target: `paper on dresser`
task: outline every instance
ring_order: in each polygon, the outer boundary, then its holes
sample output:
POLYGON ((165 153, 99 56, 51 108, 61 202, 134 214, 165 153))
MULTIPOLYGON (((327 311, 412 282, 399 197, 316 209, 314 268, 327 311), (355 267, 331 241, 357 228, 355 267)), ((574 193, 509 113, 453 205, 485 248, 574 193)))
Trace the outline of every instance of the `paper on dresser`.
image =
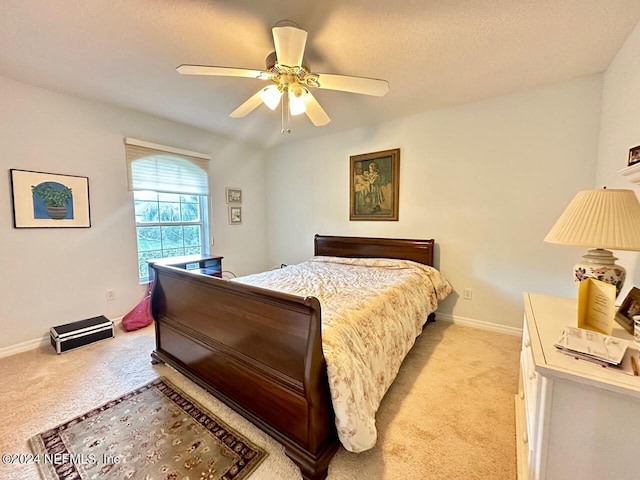
POLYGON ((620 364, 628 347, 628 341, 622 339, 575 327, 565 327, 560 338, 554 345, 564 353, 571 355, 578 353, 580 357, 608 363, 616 365, 620 364))

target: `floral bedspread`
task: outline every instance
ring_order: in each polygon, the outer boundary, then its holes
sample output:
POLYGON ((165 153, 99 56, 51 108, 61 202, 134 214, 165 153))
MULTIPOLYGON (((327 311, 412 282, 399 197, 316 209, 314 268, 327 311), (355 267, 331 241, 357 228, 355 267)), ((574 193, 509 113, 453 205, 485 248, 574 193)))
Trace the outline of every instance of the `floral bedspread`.
POLYGON ((314 257, 308 261, 283 268, 238 278, 235 281, 301 296, 315 296, 321 303, 323 347, 339 439, 347 450, 354 452, 365 451, 376 444, 375 414, 384 395, 396 376, 402 361, 413 345, 429 314, 437 309, 438 301, 443 300, 452 290, 451 285, 437 269, 414 262, 405 260, 345 258, 334 257, 314 257))

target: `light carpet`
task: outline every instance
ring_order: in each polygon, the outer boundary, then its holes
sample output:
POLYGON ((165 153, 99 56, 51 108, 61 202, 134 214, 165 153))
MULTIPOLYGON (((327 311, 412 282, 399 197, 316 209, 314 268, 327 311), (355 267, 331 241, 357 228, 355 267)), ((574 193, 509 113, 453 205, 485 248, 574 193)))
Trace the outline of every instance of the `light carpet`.
MULTIPOLYGON (((397 378, 385 397, 377 415, 378 443, 373 449, 357 454, 340 449, 329 466, 329 480, 467 479, 512 480, 516 478, 515 455, 515 424, 513 396, 517 391, 520 338, 439 321, 426 328, 405 360, 397 378)), ((0 359, 0 454, 30 454, 27 440, 34 435, 106 402, 160 376, 165 377, 241 434, 270 454, 253 473, 249 480, 300 480, 299 470, 285 455, 281 445, 184 377, 165 365, 151 365, 149 355, 154 346, 153 326, 127 333, 118 328, 115 338, 57 356, 50 346, 0 359)), ((0 464, 0 478, 10 480, 37 480, 39 476, 35 464, 0 464)))

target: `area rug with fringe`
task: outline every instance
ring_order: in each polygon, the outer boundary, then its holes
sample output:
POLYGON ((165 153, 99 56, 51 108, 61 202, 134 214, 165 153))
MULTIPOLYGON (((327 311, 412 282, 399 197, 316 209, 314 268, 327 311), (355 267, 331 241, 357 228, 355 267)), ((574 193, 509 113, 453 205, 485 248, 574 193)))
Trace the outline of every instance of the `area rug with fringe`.
POLYGON ((31 438, 30 444, 41 475, 45 480, 162 479, 240 480, 248 478, 269 453, 255 445, 213 415, 166 379, 162 377, 90 411, 31 438))

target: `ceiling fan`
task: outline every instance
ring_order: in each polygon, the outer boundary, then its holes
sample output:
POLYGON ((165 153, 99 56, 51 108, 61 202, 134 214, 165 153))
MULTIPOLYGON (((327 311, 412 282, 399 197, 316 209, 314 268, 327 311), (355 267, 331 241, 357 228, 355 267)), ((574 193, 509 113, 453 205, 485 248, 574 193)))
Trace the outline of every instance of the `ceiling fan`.
POLYGON ((241 68, 182 64, 176 70, 182 74, 254 78, 269 81, 269 85, 262 88, 229 115, 233 118, 243 118, 263 103, 273 110, 282 102, 282 132, 290 133, 288 126, 289 114, 294 115, 305 113, 315 126, 324 126, 331 120, 309 89, 317 88, 383 97, 389 90, 388 81, 378 79, 331 74, 320 74, 311 72, 309 67, 304 64, 304 52, 308 33, 293 22, 284 20, 277 23, 272 29, 275 51, 266 57, 266 70, 254 70, 241 68))

